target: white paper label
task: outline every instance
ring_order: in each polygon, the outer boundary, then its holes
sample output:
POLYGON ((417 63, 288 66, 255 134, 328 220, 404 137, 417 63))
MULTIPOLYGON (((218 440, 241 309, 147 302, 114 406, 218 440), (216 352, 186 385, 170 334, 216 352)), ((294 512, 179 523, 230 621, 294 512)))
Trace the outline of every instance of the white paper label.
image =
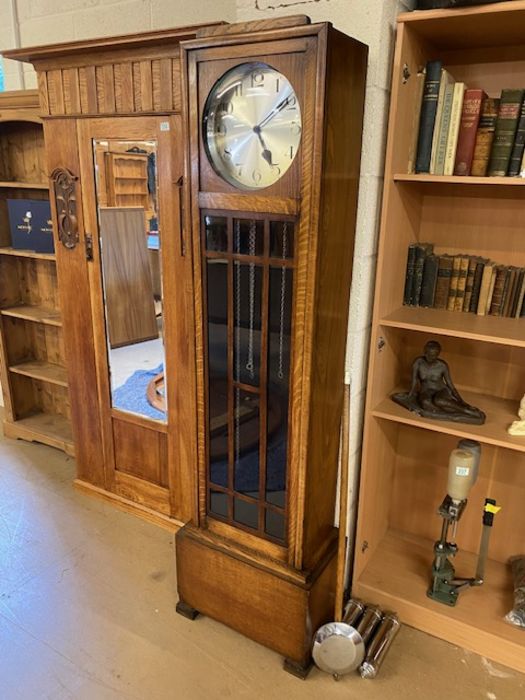
POLYGON ((160 131, 169 131, 170 129, 170 127, 169 122, 161 122, 160 125, 160 131))
POLYGON ((456 475, 461 476, 468 476, 470 471, 471 470, 467 467, 456 467, 456 475))

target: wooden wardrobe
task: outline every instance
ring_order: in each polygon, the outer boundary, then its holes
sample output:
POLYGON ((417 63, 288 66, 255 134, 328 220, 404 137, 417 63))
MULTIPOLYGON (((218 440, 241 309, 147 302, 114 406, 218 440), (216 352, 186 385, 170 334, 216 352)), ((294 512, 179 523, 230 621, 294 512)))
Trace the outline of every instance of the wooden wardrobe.
MULTIPOLYGON (((193 356, 192 273, 182 228, 184 179, 179 42, 194 38, 197 27, 15 50, 6 53, 10 58, 32 63, 37 71, 55 234, 55 244, 77 466, 77 483, 161 523, 186 522, 192 513, 194 464, 185 454, 196 432, 193 356), (167 377, 163 398, 167 405, 164 417, 154 419, 133 410, 121 410, 112 388, 112 379, 128 361, 112 354, 123 344, 132 359, 144 340, 164 351, 163 375, 167 377), (142 292, 136 299, 128 290, 139 285, 142 292), (151 167, 154 150, 155 183, 151 185, 151 167), (162 329, 157 329, 161 304, 162 329), (161 291, 158 270, 163 270, 161 291)), ((146 398, 143 385, 138 390, 142 403, 146 398)))

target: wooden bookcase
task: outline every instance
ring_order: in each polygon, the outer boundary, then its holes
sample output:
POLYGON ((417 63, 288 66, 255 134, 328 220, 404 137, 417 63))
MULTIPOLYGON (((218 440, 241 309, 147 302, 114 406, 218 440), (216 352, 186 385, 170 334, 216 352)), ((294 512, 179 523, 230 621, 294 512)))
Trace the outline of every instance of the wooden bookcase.
POLYGON ((515 417, 525 386, 525 322, 520 320, 402 306, 407 248, 411 242, 434 241, 436 252, 480 254, 504 264, 525 266, 525 239, 523 232, 525 180, 514 178, 445 177, 407 174, 413 131, 417 126, 417 73, 430 59, 440 59, 456 79, 498 97, 502 88, 525 86, 525 2, 519 0, 477 8, 406 13, 399 17, 395 57, 377 277, 373 319, 353 587, 354 595, 398 611, 403 622, 525 672, 525 633, 503 621, 513 602, 513 579, 507 561, 510 555, 523 553, 525 540, 525 438, 511 438, 505 430, 515 417), (455 563, 457 576, 473 576, 481 531, 481 515, 484 497, 494 497, 502 507, 494 523, 485 585, 462 592, 455 608, 446 607, 426 597, 430 580, 434 541, 440 536, 441 520, 436 512, 446 492, 449 453, 463 436, 482 443, 481 471, 458 529, 459 554, 455 563), (389 397, 396 389, 409 387, 411 363, 428 339, 439 339, 455 382, 466 400, 487 412, 483 427, 423 419, 395 404, 389 397))
POLYGON ((22 91, 0 94, 0 373, 5 409, 4 430, 5 436, 41 442, 62 449, 70 455, 74 454, 58 295, 55 255, 12 249, 7 206, 7 199, 49 199, 42 122, 38 115, 39 105, 37 91, 22 91))

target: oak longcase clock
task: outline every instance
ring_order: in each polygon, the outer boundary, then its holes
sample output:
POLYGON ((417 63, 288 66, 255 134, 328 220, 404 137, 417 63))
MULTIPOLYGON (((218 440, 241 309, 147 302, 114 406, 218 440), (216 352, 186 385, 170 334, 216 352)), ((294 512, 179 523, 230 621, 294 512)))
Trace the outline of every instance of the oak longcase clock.
POLYGON ((192 520, 177 534, 178 610, 185 615, 206 614, 285 655, 287 668, 303 676, 309 664, 312 634, 333 615, 336 538, 334 517, 344 361, 356 213, 367 47, 333 29, 328 23, 312 24, 300 17, 293 26, 281 27, 279 21, 223 26, 182 45, 185 86, 189 185, 186 199, 194 269, 195 327, 195 375, 198 440, 192 454, 195 461, 195 508, 192 520))

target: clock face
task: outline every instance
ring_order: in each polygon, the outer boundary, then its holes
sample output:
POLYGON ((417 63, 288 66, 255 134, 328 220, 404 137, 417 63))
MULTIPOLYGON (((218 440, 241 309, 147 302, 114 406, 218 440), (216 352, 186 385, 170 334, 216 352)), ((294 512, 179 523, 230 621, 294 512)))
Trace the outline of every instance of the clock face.
POLYGON ((244 63, 230 70, 221 77, 211 90, 205 105, 203 117, 203 136, 208 157, 216 172, 232 185, 250 190, 268 187, 281 178, 291 165, 296 156, 301 138, 301 112, 298 99, 292 86, 285 76, 264 63, 244 63))

